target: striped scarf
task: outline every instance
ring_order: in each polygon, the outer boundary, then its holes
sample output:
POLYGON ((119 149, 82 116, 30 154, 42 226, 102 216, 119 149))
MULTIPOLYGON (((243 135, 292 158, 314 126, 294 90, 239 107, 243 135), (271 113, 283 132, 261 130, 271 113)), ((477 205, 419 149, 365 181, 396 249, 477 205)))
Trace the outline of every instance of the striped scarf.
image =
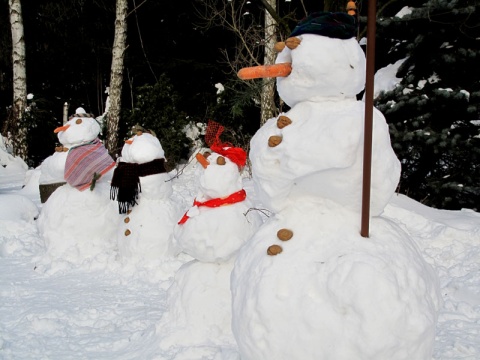
POLYGON ((65 168, 64 177, 67 183, 81 191, 83 191, 90 187, 93 180, 106 173, 115 166, 115 162, 99 139, 97 138, 91 142, 74 147, 69 150, 66 161, 65 168))

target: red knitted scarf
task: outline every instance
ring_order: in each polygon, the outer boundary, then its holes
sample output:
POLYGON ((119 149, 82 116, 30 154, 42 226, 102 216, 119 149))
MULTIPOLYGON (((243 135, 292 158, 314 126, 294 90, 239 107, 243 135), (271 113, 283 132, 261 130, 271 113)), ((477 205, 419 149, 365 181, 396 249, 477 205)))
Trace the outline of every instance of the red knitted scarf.
MULTIPOLYGON (((246 200, 246 193, 244 189, 241 190, 230 195, 224 198, 217 198, 208 200, 204 202, 200 202, 195 199, 193 205, 199 207, 203 206, 212 208, 237 203, 246 200)), ((183 224, 189 219, 188 212, 184 214, 184 215, 178 223, 179 224, 183 224)))

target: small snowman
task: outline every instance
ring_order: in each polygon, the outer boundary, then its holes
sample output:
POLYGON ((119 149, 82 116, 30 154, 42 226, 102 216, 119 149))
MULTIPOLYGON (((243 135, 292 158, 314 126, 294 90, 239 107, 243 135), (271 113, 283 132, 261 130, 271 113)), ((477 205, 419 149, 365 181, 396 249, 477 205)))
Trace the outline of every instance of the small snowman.
POLYGON ((115 203, 108 199, 109 183, 115 163, 98 137, 101 130, 100 126, 92 115, 79 108, 65 125, 55 129, 60 141, 68 150, 64 164, 62 159, 55 160, 56 166, 48 163, 47 167, 56 168, 56 173, 63 167, 66 184, 56 189, 43 206, 38 221, 38 228, 45 241, 47 249, 47 255, 48 259, 63 260, 74 263, 81 263, 85 260, 98 258, 102 262, 113 253, 114 246, 113 237, 115 230, 115 221, 111 221, 111 216, 115 217, 115 203), (85 228, 85 222, 90 226, 85 228))
POLYGON ((134 136, 127 140, 123 146, 120 160, 114 172, 111 184, 111 198, 118 201, 118 211, 123 217, 118 230, 117 240, 119 255, 123 261, 149 266, 158 265, 164 260, 172 256, 170 252, 170 244, 172 232, 180 214, 180 210, 171 198, 173 190, 170 177, 165 167, 166 161, 164 151, 157 137, 140 127, 136 127, 134 136))
POLYGON ((165 314, 157 328, 161 336, 161 347, 168 348, 177 345, 209 348, 210 346, 235 348, 235 341, 231 329, 231 309, 230 276, 236 253, 261 224, 261 219, 257 212, 251 210, 251 204, 242 185, 242 178, 239 170, 246 164, 246 154, 243 149, 217 143, 209 147, 211 151, 195 156, 202 167, 199 176, 199 190, 192 206, 179 221, 174 231, 174 239, 179 248, 194 259, 181 267, 175 276, 174 282, 168 291, 168 299, 169 311, 165 314))
POLYGON ((365 83, 365 57, 355 38, 356 22, 354 17, 343 13, 322 13, 311 14, 295 28, 289 39, 277 47, 280 51, 274 66, 245 70, 238 75, 244 79, 255 78, 251 74, 277 75, 277 87, 281 98, 291 107, 288 112, 270 120, 252 137, 250 154, 255 188, 262 203, 275 213, 239 251, 231 278, 233 331, 243 360, 277 359, 394 360, 431 359, 435 332, 436 314, 440 301, 436 275, 423 258, 409 235, 380 214, 394 192, 399 180, 400 164, 391 147, 387 123, 381 113, 374 110, 372 168, 371 233, 368 239, 360 237, 360 224, 364 114, 364 103, 355 99, 365 83))

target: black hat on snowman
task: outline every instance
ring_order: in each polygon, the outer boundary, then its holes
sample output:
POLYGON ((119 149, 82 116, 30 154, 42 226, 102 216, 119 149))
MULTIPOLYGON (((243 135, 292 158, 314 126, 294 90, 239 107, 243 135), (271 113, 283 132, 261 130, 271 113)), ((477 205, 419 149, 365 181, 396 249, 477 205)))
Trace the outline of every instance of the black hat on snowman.
POLYGON ((290 35, 292 37, 304 34, 314 34, 332 38, 345 39, 349 39, 356 36, 358 25, 355 17, 343 12, 316 12, 311 14, 299 22, 290 35))

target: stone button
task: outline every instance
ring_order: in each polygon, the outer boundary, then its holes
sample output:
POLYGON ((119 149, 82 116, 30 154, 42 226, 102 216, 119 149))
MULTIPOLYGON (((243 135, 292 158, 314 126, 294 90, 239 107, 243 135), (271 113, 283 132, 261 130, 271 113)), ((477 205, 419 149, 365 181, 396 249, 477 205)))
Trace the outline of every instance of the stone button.
POLYGON ((282 137, 280 136, 275 135, 270 137, 268 141, 268 146, 271 147, 275 147, 279 145, 282 141, 282 137))
POLYGON ((282 241, 286 241, 290 240, 293 236, 293 232, 291 230, 287 229, 280 229, 277 233, 277 237, 282 241))
POLYGON ((290 49, 293 50, 297 48, 300 45, 301 41, 299 38, 295 37, 290 37, 285 41, 285 45, 290 49))
POLYGON ((216 161, 218 165, 225 165, 226 163, 225 158, 223 156, 219 156, 216 161))
POLYGON ((282 115, 277 119, 277 127, 280 129, 282 129, 287 126, 291 124, 292 122, 292 121, 289 117, 282 115))
POLYGON ((278 245, 270 245, 267 250, 267 254, 273 256, 279 254, 283 251, 282 247, 278 245))
POLYGON ((286 45, 285 42, 281 41, 283 42, 277 42, 274 46, 274 51, 279 52, 280 52, 284 49, 286 45))

